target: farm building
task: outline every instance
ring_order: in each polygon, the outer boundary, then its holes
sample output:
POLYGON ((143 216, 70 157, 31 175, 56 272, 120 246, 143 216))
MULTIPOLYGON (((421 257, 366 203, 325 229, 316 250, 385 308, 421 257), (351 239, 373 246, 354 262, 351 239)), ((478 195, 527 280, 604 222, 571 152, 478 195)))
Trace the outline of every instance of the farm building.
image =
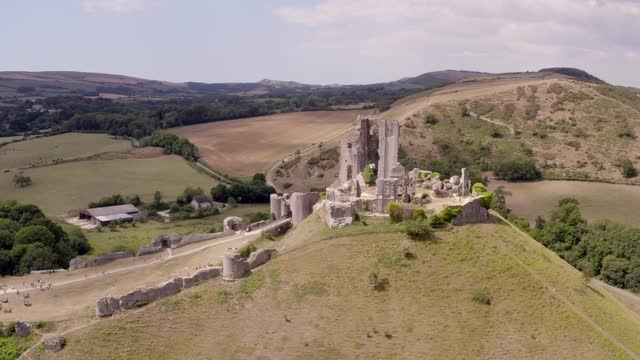
POLYGON ((213 204, 212 200, 207 197, 207 196, 203 195, 199 195, 195 197, 194 197, 192 201, 191 200, 191 205, 194 210, 196 210, 200 208, 208 208, 212 206, 213 204))
POLYGON ((79 217, 80 220, 85 220, 97 225, 98 224, 104 226, 109 225, 110 223, 118 220, 128 222, 132 222, 141 212, 134 206, 130 204, 123 204, 125 205, 120 205, 96 208, 85 209, 80 212, 79 217))

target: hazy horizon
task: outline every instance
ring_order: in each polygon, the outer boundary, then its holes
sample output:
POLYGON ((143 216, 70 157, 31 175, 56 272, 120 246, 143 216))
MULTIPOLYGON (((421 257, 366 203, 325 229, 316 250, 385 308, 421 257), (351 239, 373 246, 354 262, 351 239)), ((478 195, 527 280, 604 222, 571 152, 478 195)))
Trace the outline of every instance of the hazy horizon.
POLYGON ((175 82, 256 82, 264 78, 313 84, 367 84, 391 81, 428 72, 452 69, 495 73, 533 71, 549 67, 576 67, 613 84, 640 87, 640 36, 640 3, 630 0, 527 0, 518 3, 504 0, 482 0, 473 2, 432 0, 279 0, 264 2, 253 0, 229 3, 216 3, 204 0, 58 0, 6 1, 0 7, 0 30, 10 35, 0 59, 0 71, 74 71, 104 73, 175 82))

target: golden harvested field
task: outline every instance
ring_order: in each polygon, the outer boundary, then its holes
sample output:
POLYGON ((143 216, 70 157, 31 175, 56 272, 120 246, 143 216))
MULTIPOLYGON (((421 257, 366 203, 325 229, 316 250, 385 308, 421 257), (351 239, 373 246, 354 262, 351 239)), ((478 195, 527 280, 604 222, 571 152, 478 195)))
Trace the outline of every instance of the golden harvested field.
POLYGON ((197 146, 203 160, 216 169, 225 173, 236 176, 245 176, 252 175, 257 172, 265 172, 276 163, 295 152, 316 143, 327 141, 342 134, 352 126, 358 114, 367 112, 362 110, 350 111, 328 111, 291 113, 224 121, 174 128, 168 131, 187 138, 197 146))

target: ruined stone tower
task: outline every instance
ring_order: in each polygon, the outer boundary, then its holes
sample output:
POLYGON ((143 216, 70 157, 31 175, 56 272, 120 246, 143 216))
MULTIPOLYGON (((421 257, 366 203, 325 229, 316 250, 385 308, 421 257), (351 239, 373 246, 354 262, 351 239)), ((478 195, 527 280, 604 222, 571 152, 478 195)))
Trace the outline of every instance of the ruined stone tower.
POLYGON ((399 121, 389 121, 381 119, 377 120, 379 134, 378 143, 379 162, 378 163, 378 178, 386 179, 392 177, 393 169, 398 163, 399 129, 399 121))

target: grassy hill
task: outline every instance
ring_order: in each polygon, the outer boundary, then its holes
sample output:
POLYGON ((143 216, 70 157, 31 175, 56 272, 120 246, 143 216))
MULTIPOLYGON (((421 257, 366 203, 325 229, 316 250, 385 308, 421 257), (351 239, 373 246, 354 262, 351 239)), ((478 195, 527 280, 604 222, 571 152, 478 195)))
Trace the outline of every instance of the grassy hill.
POLYGON ((339 230, 328 230, 316 213, 279 242, 286 251, 245 279, 232 283, 215 280, 133 312, 95 323, 67 334, 68 346, 55 356, 34 351, 29 354, 32 358, 74 359, 135 358, 296 358, 311 359, 348 358, 527 359, 553 358, 572 359, 616 359, 637 358, 640 351, 640 316, 625 307, 599 285, 587 283, 581 274, 532 239, 499 220, 489 224, 467 226, 438 233, 432 242, 410 242, 400 230, 381 219, 370 219, 369 226, 356 225, 339 230), (373 272, 386 282, 386 290, 374 291, 369 280, 373 272), (491 304, 483 304, 479 291, 491 304))
POLYGON ((639 183, 638 178, 625 178, 620 167, 625 159, 636 166, 640 165, 640 143, 636 140, 640 130, 640 98, 625 88, 612 86, 595 81, 585 82, 557 73, 534 73, 527 76, 514 76, 488 77, 462 82, 432 91, 423 92, 398 101, 383 117, 401 120, 403 124, 401 145, 406 154, 406 163, 430 168, 434 166, 434 159, 444 160, 456 166, 472 166, 479 171, 488 170, 496 160, 518 157, 533 157, 547 179, 572 179, 627 183, 639 183), (427 125, 424 120, 429 113, 431 122, 427 125))

